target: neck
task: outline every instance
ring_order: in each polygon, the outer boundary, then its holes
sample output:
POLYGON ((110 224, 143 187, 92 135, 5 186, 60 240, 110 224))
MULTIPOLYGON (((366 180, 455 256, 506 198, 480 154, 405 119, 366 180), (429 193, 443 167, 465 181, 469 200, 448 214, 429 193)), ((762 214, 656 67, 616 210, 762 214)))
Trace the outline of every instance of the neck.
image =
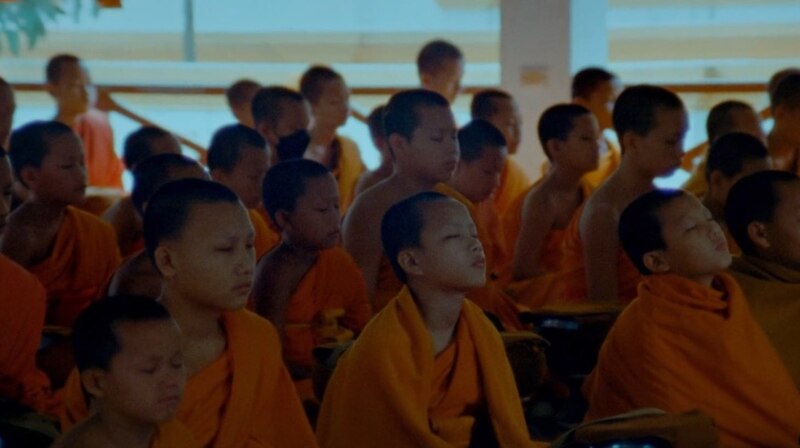
POLYGON ((631 163, 630 159, 623 158, 620 166, 607 182, 617 187, 620 191, 624 191, 629 197, 636 197, 654 188, 653 182, 653 178, 648 175, 643 174, 631 163))
MULTIPOLYGON (((460 290, 445 289, 437 286, 412 281, 408 286, 420 311, 423 321, 435 340, 443 337, 449 343, 459 319, 464 300, 464 292, 460 290)), ((448 344, 444 343, 437 347, 436 354, 448 344)))
POLYGON ((338 127, 327 125, 323 123, 316 123, 310 132, 311 139, 311 143, 327 147, 331 145, 336 137, 336 132, 338 127))
POLYGON ((96 414, 98 421, 103 429, 107 438, 113 442, 113 446, 124 447, 149 447, 156 431, 157 425, 153 423, 136 421, 118 414, 118 413, 106 410, 102 409, 96 414))
POLYGON ((581 181, 585 173, 580 172, 554 164, 551 169, 547 177, 546 181, 558 190, 565 191, 581 190, 581 181))
POLYGON ((395 163, 393 175, 388 179, 396 186, 398 190, 411 194, 414 194, 419 192, 432 190, 438 182, 425 179, 415 176, 411 173, 406 171, 403 167, 396 164, 395 163))
POLYGON ((59 109, 55 118, 55 120, 64 124, 72 128, 75 124, 77 118, 80 114, 71 113, 63 110, 59 109))
POLYGON ((703 274, 701 275, 696 275, 688 278, 693 281, 707 287, 717 289, 719 288, 714 288, 714 280, 715 274, 703 274))
POLYGON ((222 330, 220 323, 221 313, 217 310, 198 305, 189 298, 185 297, 170 281, 164 280, 162 288, 162 294, 159 300, 168 310, 180 327, 184 339, 189 340, 205 339, 219 335, 222 330))
POLYGON ((285 259, 289 258, 293 260, 310 264, 314 263, 318 257, 320 251, 282 240, 277 250, 280 256, 285 259))

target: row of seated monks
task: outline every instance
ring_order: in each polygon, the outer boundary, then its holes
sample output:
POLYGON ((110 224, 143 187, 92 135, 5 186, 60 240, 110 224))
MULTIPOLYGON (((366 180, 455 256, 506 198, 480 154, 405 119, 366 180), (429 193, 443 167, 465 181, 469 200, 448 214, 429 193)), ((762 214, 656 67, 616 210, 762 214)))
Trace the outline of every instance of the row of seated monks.
MULTIPOLYGON (((328 67, 313 66, 301 77, 299 90, 239 81, 226 92, 237 123, 221 128, 213 136, 204 165, 183 155, 175 136, 155 127, 143 127, 126 138, 122 161, 133 176, 133 192, 104 211, 86 205, 86 186, 118 187, 123 164, 106 144, 111 132, 102 114, 89 109, 88 74, 77 57, 60 54, 47 65, 47 88, 59 106, 53 119, 0 130, 0 248, 0 403, 17 405, 60 420, 58 447, 517 447, 549 445, 532 439, 500 334, 531 329, 521 316, 531 310, 610 306, 622 310, 601 348, 596 366, 583 384, 588 422, 649 407, 675 414, 698 410, 711 417, 720 446, 790 447, 800 443, 800 182, 797 155, 800 142, 800 70, 778 72, 769 87, 774 128, 766 139, 757 114, 748 104, 730 100, 713 107, 708 118, 709 149, 684 190, 657 190, 652 181, 680 167, 688 124, 686 109, 677 95, 653 84, 622 88, 618 77, 601 68, 588 68, 573 77, 572 102, 550 106, 540 117, 536 130, 548 163, 534 184, 514 160, 522 124, 515 99, 499 89, 480 92, 472 99, 472 121, 458 129, 450 105, 459 92, 465 57, 453 43, 435 40, 422 47, 417 60, 422 88, 399 92, 368 116, 371 135, 383 158, 379 168, 366 172, 355 143, 336 133, 348 118, 348 89, 342 76, 328 67), (312 385, 315 346, 347 343, 323 394, 312 385), (61 375, 36 363, 43 332, 68 334, 73 347, 57 361, 61 375), (613 127, 621 149, 602 136, 613 127)), ((0 114, 9 118, 14 108, 13 93, 2 82, 0 114)))

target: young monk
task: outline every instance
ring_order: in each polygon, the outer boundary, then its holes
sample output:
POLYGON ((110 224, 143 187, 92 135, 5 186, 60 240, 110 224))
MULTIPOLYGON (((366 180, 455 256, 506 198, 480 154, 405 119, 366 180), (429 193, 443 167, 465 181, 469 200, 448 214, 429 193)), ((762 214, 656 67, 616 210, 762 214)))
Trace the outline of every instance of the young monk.
MULTIPOLYGON (((622 84, 619 78, 613 73, 599 67, 590 67, 581 70, 573 76, 571 89, 573 102, 590 110, 597 120, 601 135, 604 131, 613 127, 612 112, 616 100, 622 89, 622 84)), ((621 162, 621 153, 609 140, 604 138, 601 147, 601 160, 597 169, 586 175, 586 181, 592 189, 596 188, 612 174, 619 166, 621 162)))
MULTIPOLYGON (((749 104, 734 100, 728 100, 717 104, 710 110, 706 123, 707 136, 709 145, 723 135, 734 132, 740 132, 752 135, 760 140, 764 141, 765 137, 761 124, 761 120, 757 113, 749 104)), ((708 154, 707 150, 700 162, 695 168, 688 180, 682 185, 682 189, 702 198, 708 191, 708 186, 706 178, 706 169, 708 154)))
POLYGON ((444 40, 433 40, 424 45, 418 54, 416 62, 421 88, 435 92, 443 96, 451 104, 462 90, 461 82, 464 72, 464 57, 460 49, 452 43, 444 40))
POLYGON ((375 170, 364 172, 361 176, 356 186, 355 195, 359 194, 383 180, 391 176, 394 168, 391 154, 388 148, 388 144, 384 134, 383 117, 385 109, 385 105, 380 105, 373 109, 370 113, 367 119, 371 139, 381 158, 381 163, 375 170))
POLYGON ((426 191, 391 206, 381 222, 381 239, 396 275, 407 285, 367 326, 354 344, 341 358, 327 387, 316 432, 322 447, 422 447, 483 446, 518 447, 533 446, 528 434, 513 376, 499 336, 480 308, 463 298, 466 292, 485 282, 485 260, 475 226, 463 204, 440 194, 426 191))
POLYGON ((721 226, 725 233, 731 253, 735 255, 739 253, 739 248, 731 237, 727 229, 724 213, 724 209, 730 189, 742 178, 757 172, 771 169, 771 160, 767 149, 763 141, 749 134, 735 132, 724 135, 713 142, 708 152, 706 167, 706 175, 708 190, 702 201, 704 206, 711 212, 712 216, 721 226))
POLYGON ((281 337, 284 359, 302 399, 314 399, 310 378, 313 365, 312 349, 324 342, 346 342, 359 334, 372 315, 362 274, 357 265, 345 251, 337 246, 340 235, 340 220, 338 190, 335 178, 324 166, 316 162, 301 159, 281 163, 270 169, 264 181, 264 206, 281 232, 281 243, 258 262, 252 296, 256 312, 272 322, 281 337))
POLYGON ((342 75, 327 66, 311 66, 300 78, 300 91, 310 104, 314 123, 310 131, 311 140, 304 157, 319 162, 328 168, 336 178, 339 188, 340 208, 343 215, 354 198, 356 184, 362 174, 366 171, 357 144, 350 139, 336 134, 337 130, 346 123, 349 116, 349 90, 342 75))
POLYGON ((686 192, 656 190, 644 194, 625 209, 619 220, 619 237, 625 250, 644 277, 638 291, 638 298, 623 311, 609 333, 600 352, 596 367, 583 386, 589 401, 587 421, 607 417, 641 408, 658 408, 674 414, 696 409, 712 417, 719 433, 721 446, 796 446, 800 435, 800 394, 771 344, 751 314, 741 289, 733 278, 723 272, 732 260, 721 228, 697 199, 686 192))
POLYGON ((271 86, 260 89, 253 99, 251 109, 256 129, 267 142, 271 151, 270 158, 270 165, 274 165, 279 161, 302 157, 310 142, 310 136, 308 132, 311 118, 310 106, 304 97, 296 91, 280 86, 271 86))
POLYGON ((774 124, 772 130, 767 138, 769 151, 776 169, 788 171, 800 174, 800 149, 800 134, 798 124, 800 120, 800 73, 787 74, 779 83, 772 98, 771 107, 774 124))
POLYGON ((628 88, 617 98, 613 114, 614 127, 621 144, 623 155, 619 168, 588 199, 580 211, 576 212, 567 229, 563 249, 562 270, 565 274, 559 281, 563 289, 558 300, 570 302, 587 300, 594 302, 628 302, 635 297, 640 275, 619 246, 616 229, 620 212, 637 196, 654 188, 652 179, 666 174, 677 168, 683 153, 683 139, 688 127, 687 114, 682 102, 674 93, 656 86, 641 85, 628 88))
POLYGON ((385 133, 395 166, 392 176, 359 195, 345 217, 343 227, 343 245, 354 259, 364 275, 373 311, 379 311, 402 288, 381 248, 379 229, 380 218, 394 204, 417 193, 433 189, 435 185, 449 180, 458 164, 459 152, 455 121, 446 98, 434 92, 418 89, 398 93, 393 96, 387 105, 384 117, 385 133))
POLYGON ((93 413, 68 431, 54 444, 55 448, 70 448, 117 447, 121 448, 180 447, 199 447, 189 430, 181 423, 173 419, 179 407, 186 383, 186 376, 181 345, 181 330, 162 304, 150 298, 131 296, 118 296, 105 299, 93 304, 83 312, 76 322, 73 334, 73 348, 82 389, 90 399, 93 413))
POLYGON ((10 85, 0 76, 0 147, 6 148, 8 147, 13 120, 13 116, 16 109, 16 104, 13 91, 10 85))
POLYGON ((742 256, 734 258, 730 272, 740 285, 749 303, 751 312, 766 334, 781 357, 795 384, 800 388, 800 348, 797 343, 800 337, 800 329, 797 324, 800 313, 800 239, 797 232, 796 218, 800 205, 800 180, 795 174, 778 171, 764 171, 744 178, 731 189, 725 209, 725 215, 729 230, 742 250, 742 256))
POLYGON ((68 126, 56 121, 30 123, 16 130, 12 135, 9 154, 16 175, 29 191, 28 199, 10 215, 0 246, 0 251, 35 275, 45 287, 48 295, 46 324, 70 327, 79 313, 102 294, 103 289, 121 261, 113 228, 96 217, 72 207, 83 200, 86 187, 86 175, 83 150, 80 139, 68 126))
POLYGON ((252 112, 252 100, 262 86, 258 83, 249 79, 240 79, 232 84, 225 92, 227 102, 231 112, 236 119, 238 123, 251 128, 255 128, 252 112))
POLYGON ((262 201, 262 184, 269 165, 269 156, 265 141, 258 132, 241 124, 222 127, 213 136, 208 151, 208 166, 212 179, 223 184, 235 192, 248 210, 255 233, 255 248, 257 261, 280 241, 280 236, 270 228, 267 223, 257 210, 262 201))
MULTIPOLYGON (((32 408, 37 412, 53 416, 57 413, 60 402, 52 393, 50 380, 36 365, 36 354, 39 347, 45 317, 46 303, 46 290, 34 276, 5 256, 0 253, 0 335, 0 400, 6 400, 32 408)), ((4 149, 0 148, 0 238, 2 238, 7 218, 11 208, 13 179, 11 167, 4 149)))
MULTIPOLYGON (((124 144, 123 160, 127 169, 132 173, 137 165, 143 160, 151 156, 159 154, 181 154, 181 146, 177 139, 170 133, 159 128, 150 126, 143 126, 128 135, 124 144)), ((125 257, 144 248, 141 217, 134 206, 130 196, 126 196, 110 207, 103 215, 103 219, 114 227, 116 233, 121 254, 125 257)))
POLYGON ((589 187, 584 179, 585 174, 597 168, 600 136, 597 121, 589 110, 577 104, 561 104, 549 107, 541 116, 538 125, 538 137, 551 168, 545 178, 518 198, 503 218, 503 229, 507 244, 514 249, 511 277, 518 302, 533 308, 543 307, 548 299, 545 288, 529 288, 534 282, 521 283, 562 269, 562 243, 565 237, 567 227, 589 194, 589 187))
MULTIPOLYGON (((504 134, 509 155, 516 154, 520 144, 522 123, 518 105, 512 96, 505 91, 493 89, 489 89, 478 93, 473 97, 470 109, 472 120, 479 119, 488 121, 504 134)), ((508 157, 502 171, 500 184, 494 194, 493 198, 495 213, 499 215, 504 214, 513 201, 530 187, 531 181, 521 167, 512 157, 508 157)))
POLYGON ((59 54, 49 60, 46 69, 46 89, 56 102, 57 108, 55 120, 65 124, 74 129, 83 141, 89 186, 104 187, 122 189, 122 180, 123 166, 114 149, 113 132, 104 113, 90 108, 87 90, 89 82, 85 69, 78 57, 68 54, 59 54))
MULTIPOLYGON (((265 320, 245 310, 253 279, 255 260, 253 245, 254 234, 246 209, 231 190, 216 182, 194 179, 182 179, 163 186, 148 202, 144 219, 146 248, 163 278, 163 291, 159 300, 175 319, 182 331, 181 342, 188 379, 186 390, 177 413, 177 419, 187 426, 199 444, 208 447, 264 446, 315 447, 316 442, 280 356, 280 343, 274 327, 265 320)), ((72 375, 65 391, 66 407, 62 425, 66 429, 88 414, 76 377, 72 375)))
MULTIPOLYGON (((160 187, 172 181, 186 178, 201 179, 209 179, 208 175, 199 163, 187 157, 177 154, 161 154, 150 157, 139 163, 133 171, 134 180, 131 201, 138 215, 143 217, 148 202, 152 196, 160 187)), ((142 248, 125 259, 114 274, 109 284, 108 295, 127 294, 156 298, 161 295, 162 287, 162 278, 146 251, 142 248)))

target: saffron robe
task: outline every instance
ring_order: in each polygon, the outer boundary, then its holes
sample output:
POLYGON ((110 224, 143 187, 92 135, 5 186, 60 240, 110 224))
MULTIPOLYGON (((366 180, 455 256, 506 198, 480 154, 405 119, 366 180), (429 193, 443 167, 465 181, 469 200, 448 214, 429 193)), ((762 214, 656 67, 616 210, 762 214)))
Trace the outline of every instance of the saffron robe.
POLYGON ((84 146, 88 180, 88 185, 96 187, 105 187, 123 189, 122 176, 125 167, 114 150, 114 139, 113 132, 106 114, 96 109, 90 109, 78 118, 74 126, 75 131, 81 139, 84 146))
POLYGON ((512 157, 508 157, 501 173, 500 184, 494 193, 492 201, 497 214, 502 216, 515 200, 518 196, 529 189, 531 185, 531 180, 516 160, 512 157))

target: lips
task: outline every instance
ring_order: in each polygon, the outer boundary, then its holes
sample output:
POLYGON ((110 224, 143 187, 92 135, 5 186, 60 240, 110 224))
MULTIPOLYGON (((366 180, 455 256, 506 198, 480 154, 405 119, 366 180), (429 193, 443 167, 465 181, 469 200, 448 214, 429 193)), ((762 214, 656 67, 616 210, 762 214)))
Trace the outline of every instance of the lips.
POLYGON ((252 288, 252 282, 247 282, 238 285, 233 288, 237 293, 245 294, 249 294, 252 288))
POLYGON ((485 268, 486 264, 486 261, 484 257, 479 257, 481 258, 476 259, 472 264, 473 267, 480 268, 485 268))

